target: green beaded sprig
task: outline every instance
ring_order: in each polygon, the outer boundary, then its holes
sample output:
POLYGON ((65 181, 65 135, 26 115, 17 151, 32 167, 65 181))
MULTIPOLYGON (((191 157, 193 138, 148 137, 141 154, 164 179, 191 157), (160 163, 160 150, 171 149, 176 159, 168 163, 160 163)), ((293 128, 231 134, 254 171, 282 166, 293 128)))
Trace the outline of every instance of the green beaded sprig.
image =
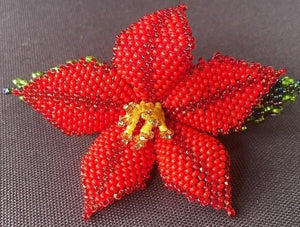
POLYGON ((294 102, 296 99, 298 94, 300 94, 300 81, 297 81, 287 76, 282 77, 284 78, 279 79, 276 83, 270 90, 268 94, 264 96, 262 100, 260 105, 252 109, 252 115, 246 119, 246 123, 254 122, 257 123, 263 122, 267 116, 272 116, 277 115, 281 113, 283 109, 283 104, 287 102, 294 102))

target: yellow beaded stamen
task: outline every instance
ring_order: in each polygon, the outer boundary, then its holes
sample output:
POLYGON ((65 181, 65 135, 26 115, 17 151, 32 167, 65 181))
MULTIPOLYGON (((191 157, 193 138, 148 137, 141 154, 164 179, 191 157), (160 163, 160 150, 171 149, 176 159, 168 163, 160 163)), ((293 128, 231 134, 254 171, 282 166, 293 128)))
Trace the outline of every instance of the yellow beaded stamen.
POLYGON ((160 138, 170 139, 173 135, 173 131, 166 126, 164 113, 162 107, 161 103, 158 102, 154 104, 150 102, 147 103, 142 100, 139 104, 135 103, 131 103, 127 104, 123 107, 126 112, 126 114, 120 117, 118 124, 121 128, 126 125, 126 130, 122 133, 123 143, 127 144, 132 138, 134 130, 141 117, 145 122, 140 131, 139 135, 135 136, 134 140, 136 143, 136 148, 139 149, 144 146, 146 142, 154 137, 154 134, 152 130, 154 127, 158 127, 159 131, 160 138))

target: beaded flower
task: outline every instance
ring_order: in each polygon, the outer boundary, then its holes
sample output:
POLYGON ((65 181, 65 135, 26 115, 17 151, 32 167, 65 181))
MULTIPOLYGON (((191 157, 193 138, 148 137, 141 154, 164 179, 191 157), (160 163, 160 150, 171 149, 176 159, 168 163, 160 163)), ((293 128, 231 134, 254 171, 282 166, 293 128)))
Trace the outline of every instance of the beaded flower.
POLYGON ((195 66, 191 52, 194 47, 194 39, 184 12, 187 6, 181 5, 176 7, 157 11, 142 18, 120 33, 117 37, 110 66, 92 57, 69 61, 44 73, 40 72, 34 73, 31 82, 21 79, 13 80, 18 89, 5 89, 4 93, 12 93, 20 97, 64 133, 68 135, 78 135, 100 133, 81 160, 81 175, 84 194, 84 218, 88 219, 93 213, 120 199, 125 195, 144 188, 154 164, 157 163, 160 174, 167 188, 174 190, 184 195, 191 201, 195 201, 205 206, 209 205, 218 210, 224 208, 230 217, 235 215, 232 203, 230 180, 230 160, 227 150, 215 136, 245 129, 245 121, 262 121, 265 115, 281 112, 283 101, 294 100, 299 90, 299 83, 290 78, 278 79, 287 70, 275 70, 271 67, 265 67, 258 63, 249 63, 244 60, 239 60, 216 53, 208 62, 201 58, 195 66))

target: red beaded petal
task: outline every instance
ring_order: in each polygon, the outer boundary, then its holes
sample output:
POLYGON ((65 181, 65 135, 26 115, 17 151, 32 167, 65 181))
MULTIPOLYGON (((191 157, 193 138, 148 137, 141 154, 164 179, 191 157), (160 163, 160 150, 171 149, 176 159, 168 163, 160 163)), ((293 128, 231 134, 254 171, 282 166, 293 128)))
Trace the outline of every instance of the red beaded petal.
POLYGON ((249 63, 243 60, 239 60, 216 53, 214 57, 208 61, 200 59, 199 63, 194 70, 193 75, 180 82, 170 95, 165 100, 164 105, 170 115, 175 119, 183 123, 187 124, 196 128, 203 132, 207 132, 215 135, 228 133, 233 129, 239 130, 245 119, 252 113, 251 109, 259 104, 263 96, 268 93, 269 89, 276 81, 278 77, 285 73, 285 69, 276 71, 271 67, 265 67, 258 63, 249 63))
POLYGON ((177 7, 161 10, 155 12, 150 15, 145 16, 118 35, 114 49, 114 55, 111 63, 117 68, 117 73, 127 80, 126 81, 132 85, 134 90, 140 99, 147 101, 160 101, 185 75, 189 74, 192 67, 192 58, 191 51, 194 47, 194 39, 186 17, 184 11, 186 8, 185 4, 177 7))
POLYGON ((56 127, 69 135, 75 135, 89 134, 103 130, 112 123, 118 120, 118 118, 123 112, 122 106, 131 101, 135 101, 136 97, 130 86, 124 80, 105 64, 99 64, 95 59, 87 62, 84 58, 77 61, 59 66, 56 70, 50 70, 43 75, 35 79, 27 85, 22 90, 14 90, 15 95, 23 96, 25 102, 31 105, 34 109, 40 113, 56 127))
POLYGON ((152 140, 147 142, 146 146, 138 150, 134 147, 136 143, 132 142, 127 145, 123 145, 121 135, 123 129, 114 125, 102 132, 96 139, 90 147, 87 154, 82 158, 81 167, 81 171, 82 183, 84 191, 84 218, 87 219, 95 212, 107 206, 115 201, 120 199, 125 195, 144 188, 145 186, 145 182, 149 177, 149 172, 151 171, 155 158, 152 140))
POLYGON ((229 216, 235 216, 235 210, 232 208, 230 178, 229 170, 230 162, 228 154, 224 146, 215 138, 205 133, 200 132, 187 126, 172 123, 170 126, 175 132, 174 137, 170 140, 157 138, 155 142, 155 148, 157 156, 158 168, 167 188, 174 190, 186 196, 191 201, 195 201, 205 206, 210 204, 214 209, 225 209, 229 216))

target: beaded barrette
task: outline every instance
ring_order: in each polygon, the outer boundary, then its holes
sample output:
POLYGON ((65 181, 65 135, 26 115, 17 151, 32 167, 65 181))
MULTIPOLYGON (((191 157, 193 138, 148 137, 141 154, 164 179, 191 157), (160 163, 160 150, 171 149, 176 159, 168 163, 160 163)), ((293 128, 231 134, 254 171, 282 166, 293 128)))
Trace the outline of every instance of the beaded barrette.
POLYGON ((194 47, 194 39, 184 12, 187 6, 181 5, 177 7, 161 10, 144 17, 120 33, 117 37, 110 66, 91 57, 73 60, 44 72, 33 73, 30 81, 18 78, 13 81, 17 88, 4 88, 3 93, 16 95, 31 106, 65 134, 70 135, 80 135, 101 132, 81 160, 81 175, 84 194, 84 218, 88 219, 93 213, 120 199, 125 195, 144 188, 155 161, 166 187, 185 195, 191 201, 195 201, 203 205, 209 205, 218 210, 224 208, 230 217, 235 215, 232 203, 229 168, 231 163, 226 149, 215 136, 246 129, 245 123, 263 121, 265 116, 281 113, 283 102, 295 100, 300 89, 299 82, 286 76, 279 79, 287 70, 274 70, 271 66, 265 67, 258 63, 249 63, 244 60, 239 60, 216 53, 213 58, 207 61, 201 58, 197 65, 193 65, 191 51, 194 47))

